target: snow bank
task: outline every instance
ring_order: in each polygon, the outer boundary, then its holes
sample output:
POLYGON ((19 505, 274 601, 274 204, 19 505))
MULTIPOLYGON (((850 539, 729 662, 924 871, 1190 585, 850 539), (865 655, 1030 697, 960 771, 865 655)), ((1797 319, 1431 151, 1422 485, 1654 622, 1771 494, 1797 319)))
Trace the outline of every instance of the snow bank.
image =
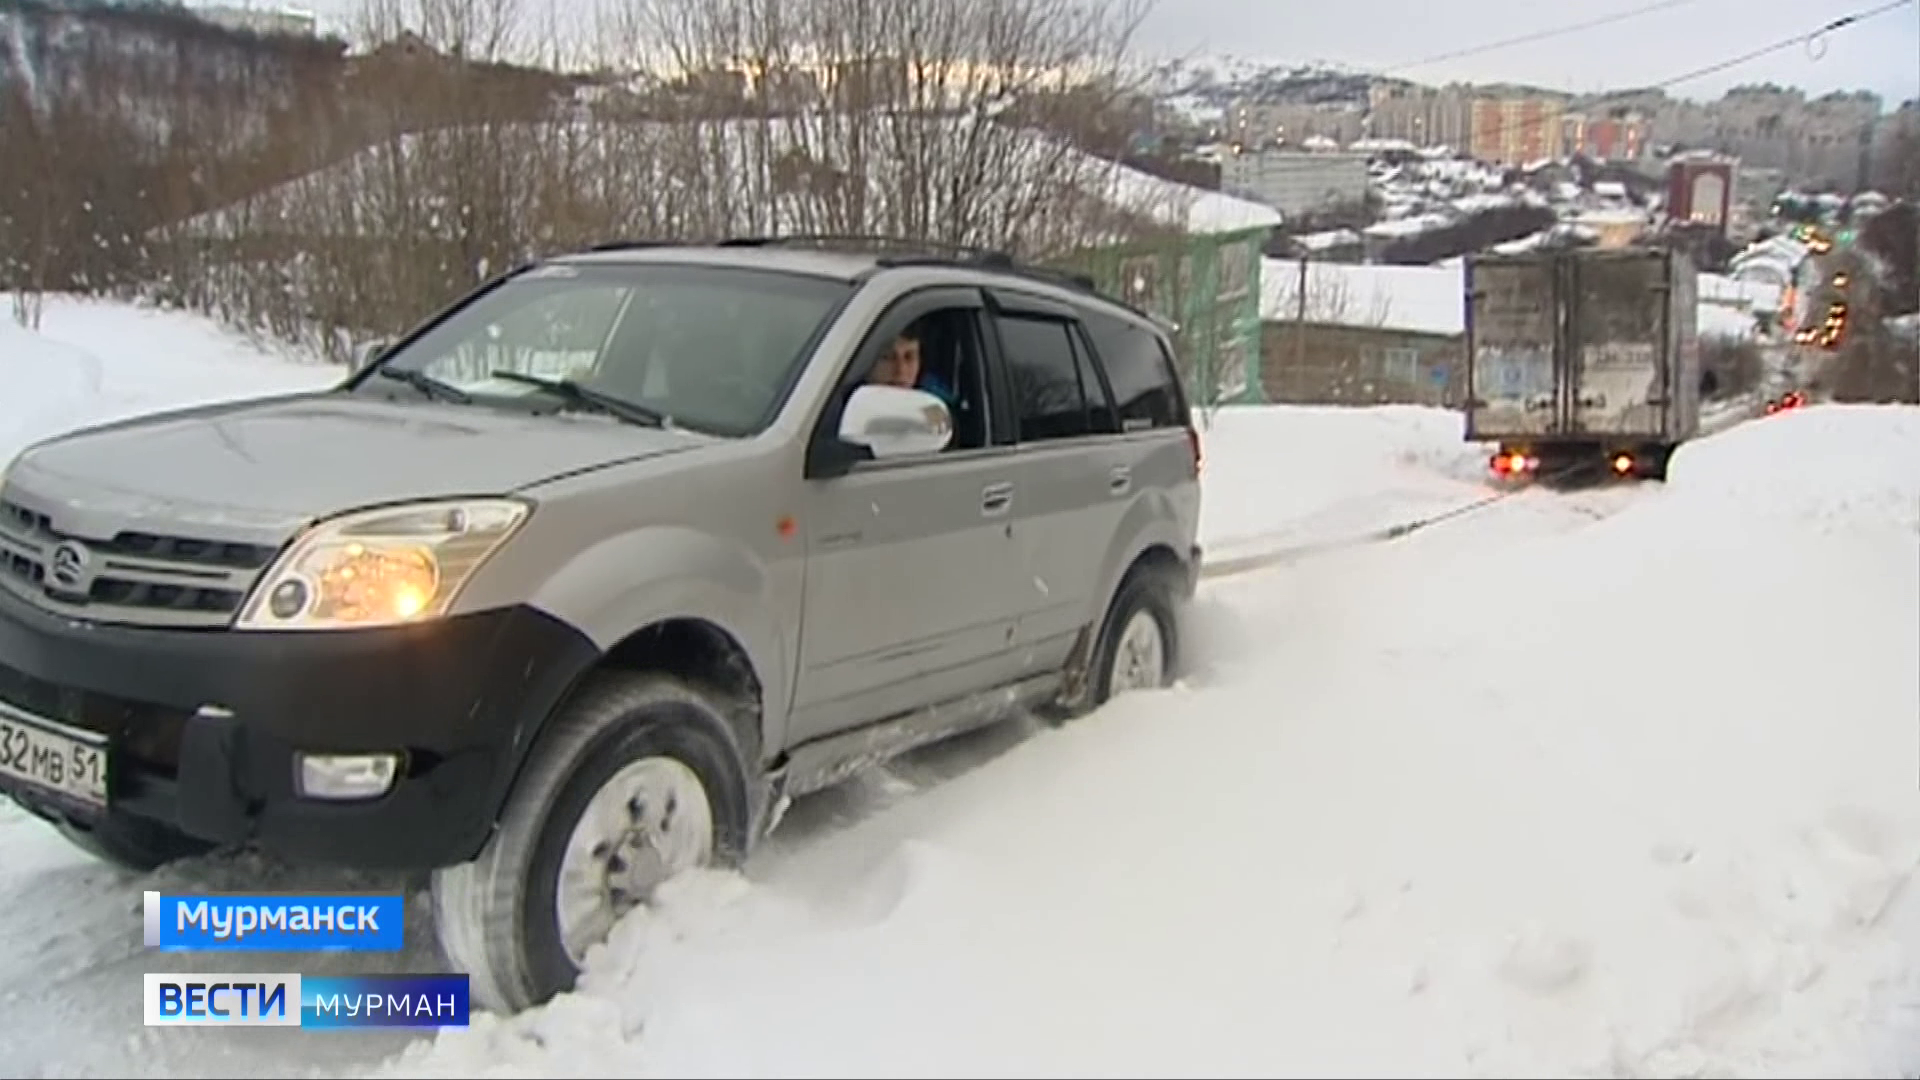
POLYGON ((46 299, 39 330, 25 328, 12 318, 12 297, 0 292, 0 370, 9 385, 6 403, 0 407, 0 463, 10 459, 25 444, 74 427, 185 404, 315 388, 335 382, 344 375, 341 368, 297 361, 288 355, 264 355, 261 347, 199 316, 56 295, 46 299))
POLYGON ((1232 406, 1219 409, 1201 435, 1204 455, 1201 537, 1211 556, 1219 556, 1248 546, 1343 537, 1396 523, 1429 509, 1451 506, 1482 494, 1485 448, 1464 442, 1460 413, 1415 405, 1363 409, 1304 406, 1232 406))
POLYGON ((1685 445, 1676 454, 1671 485, 1686 497, 1688 511, 1726 513, 1736 507, 1743 518, 1831 531, 1851 531, 1870 521, 1920 534, 1920 409, 1881 405, 1824 405, 1786 412, 1733 428, 1716 438, 1685 445))
MULTIPOLYGON (((1208 587, 1196 619, 1207 663, 1185 687, 1130 698, 758 869, 752 886, 720 873, 685 877, 660 909, 628 919, 580 992, 504 1024, 486 1020, 388 1063, 389 1076, 1076 1075, 1911 1075, 1920 1037, 1909 1022, 1911 954, 1898 935, 1920 924, 1909 882, 1919 856, 1920 545, 1896 502, 1920 500, 1920 411, 1809 410, 1802 419, 1754 424, 1676 457, 1673 483, 1569 496, 1534 490, 1406 541, 1208 587), (1804 474, 1781 477, 1752 505, 1730 478, 1802 455, 1876 463, 1836 490, 1804 474)), ((1210 497, 1233 498, 1216 469, 1210 497)))
POLYGON ((1697 331, 1700 336, 1736 340, 1749 340, 1756 337, 1756 319, 1752 313, 1716 303, 1703 303, 1698 306, 1697 331))

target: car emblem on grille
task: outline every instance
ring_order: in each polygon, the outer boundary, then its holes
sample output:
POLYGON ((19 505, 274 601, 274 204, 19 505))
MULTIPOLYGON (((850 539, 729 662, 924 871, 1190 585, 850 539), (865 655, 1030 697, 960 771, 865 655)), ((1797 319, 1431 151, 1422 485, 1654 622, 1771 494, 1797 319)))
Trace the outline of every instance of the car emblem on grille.
POLYGON ((53 549, 48 574, 52 586, 60 592, 85 596, 90 590, 94 572, 91 564, 92 556, 90 550, 83 544, 70 540, 61 542, 53 549))

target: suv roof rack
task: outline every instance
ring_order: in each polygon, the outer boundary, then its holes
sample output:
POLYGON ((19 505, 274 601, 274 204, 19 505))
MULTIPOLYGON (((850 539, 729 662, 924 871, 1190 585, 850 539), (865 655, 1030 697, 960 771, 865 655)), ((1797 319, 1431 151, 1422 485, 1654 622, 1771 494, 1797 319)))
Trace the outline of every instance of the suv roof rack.
MULTIPOLYGON (((829 248, 839 246, 868 253, 878 248, 903 250, 900 254, 878 254, 874 260, 876 267, 953 266, 976 268, 1074 289, 1133 313, 1171 332, 1176 325, 1119 297, 1102 291, 1093 275, 1082 272, 1023 263, 1004 250, 943 241, 876 234, 817 234, 757 235, 735 236, 711 242, 711 246, 724 248, 809 247, 829 248)), ((586 251, 605 252, 688 245, 689 241, 653 240, 611 240, 590 245, 586 251)))
POLYGON ((1084 273, 1022 263, 1003 250, 973 245, 881 235, 845 234, 797 234, 786 236, 755 236, 730 238, 719 243, 721 247, 814 246, 846 245, 863 249, 882 247, 907 249, 904 254, 882 254, 875 259, 877 266, 889 268, 923 265, 954 265, 980 268, 1073 288, 1131 308, 1116 298, 1101 293, 1094 277, 1084 273))
POLYGON ((844 245, 860 250, 879 248, 902 248, 924 253, 941 251, 972 259, 1000 258, 1011 259, 1006 253, 990 248, 926 239, 918 239, 881 234, 834 234, 830 233, 730 237, 719 242, 720 247, 823 246, 844 245))
POLYGON ((595 243, 583 249, 588 252, 611 252, 625 250, 636 250, 650 248, 676 246, 674 241, 654 239, 636 239, 632 240, 612 240, 595 243))
POLYGON ((958 259, 933 255, 885 256, 876 260, 877 265, 888 268, 928 265, 959 266, 974 267, 1069 287, 1107 299, 1113 299, 1100 294, 1096 280, 1085 273, 1020 263, 999 253, 990 253, 979 257, 958 259))

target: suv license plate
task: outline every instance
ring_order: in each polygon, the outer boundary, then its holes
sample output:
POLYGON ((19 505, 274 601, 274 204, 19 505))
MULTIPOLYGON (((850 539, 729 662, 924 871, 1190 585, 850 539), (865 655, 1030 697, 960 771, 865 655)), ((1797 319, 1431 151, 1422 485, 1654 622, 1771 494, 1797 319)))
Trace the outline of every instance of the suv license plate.
POLYGON ((0 777, 101 810, 108 805, 108 752, 104 740, 84 740, 59 733, 47 723, 0 704, 0 777))

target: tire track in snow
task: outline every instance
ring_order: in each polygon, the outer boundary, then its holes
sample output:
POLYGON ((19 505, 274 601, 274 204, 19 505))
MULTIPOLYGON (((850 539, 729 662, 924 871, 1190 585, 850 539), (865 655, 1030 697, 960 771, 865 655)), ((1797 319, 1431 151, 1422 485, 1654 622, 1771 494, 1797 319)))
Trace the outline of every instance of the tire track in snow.
MULTIPOLYGON (((1543 489, 1528 486, 1501 491, 1456 504, 1441 510, 1410 516, 1390 524, 1351 533, 1282 544, 1278 541, 1288 533, 1271 533, 1273 546, 1244 555, 1205 559, 1200 574, 1202 580, 1218 579, 1296 563, 1311 558, 1399 540, 1421 531, 1480 512, 1527 493, 1541 494, 1543 489)), ((1576 514, 1594 521, 1605 520, 1634 504, 1640 498, 1616 496, 1644 491, 1639 483, 1630 488, 1613 488, 1592 492, 1578 490, 1550 492, 1558 504, 1576 514)), ((1236 540, 1234 547, 1259 547, 1259 537, 1236 540)))

